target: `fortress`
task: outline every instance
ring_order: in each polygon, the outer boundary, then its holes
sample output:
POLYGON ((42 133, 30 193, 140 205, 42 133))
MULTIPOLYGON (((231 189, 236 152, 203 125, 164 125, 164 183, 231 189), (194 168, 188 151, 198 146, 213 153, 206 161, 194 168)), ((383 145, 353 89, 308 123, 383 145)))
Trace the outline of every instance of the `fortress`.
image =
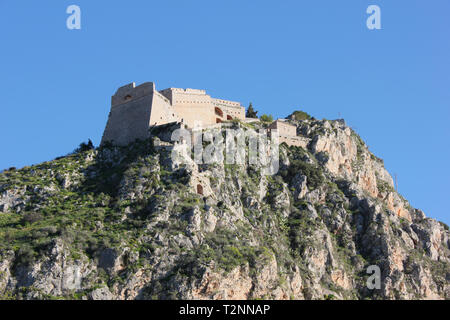
MULTIPOLYGON (((101 142, 103 144, 108 141, 116 145, 126 145, 138 139, 145 139, 149 137, 151 128, 169 123, 178 122, 183 124, 188 128, 200 127, 204 128, 225 121, 236 119, 244 121, 253 120, 245 118, 245 108, 238 102, 212 98, 205 90, 172 88, 157 91, 153 82, 147 82, 137 86, 134 82, 119 88, 111 99, 111 108, 101 142)), ((270 130, 278 130, 280 137, 280 142, 285 142, 290 145, 304 145, 304 141, 296 135, 296 127, 282 120, 276 120, 270 126, 270 130)))

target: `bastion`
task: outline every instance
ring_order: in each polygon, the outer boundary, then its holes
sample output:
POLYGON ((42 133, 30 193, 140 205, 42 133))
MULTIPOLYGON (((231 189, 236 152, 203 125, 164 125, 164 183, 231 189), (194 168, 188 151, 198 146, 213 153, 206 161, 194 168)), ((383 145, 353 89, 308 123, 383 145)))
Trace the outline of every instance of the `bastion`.
POLYGON ((205 127, 228 120, 237 119, 245 120, 245 108, 238 102, 212 98, 205 90, 173 88, 156 91, 154 82, 147 82, 137 86, 134 82, 119 88, 111 98, 111 108, 101 144, 109 141, 116 145, 126 145, 136 140, 148 138, 152 127, 174 122, 181 122, 189 128, 200 127, 205 127))
MULTIPOLYGON (((133 82, 117 89, 115 93, 111 98, 111 106, 105 130, 102 137, 101 144, 108 142, 120 146, 127 145, 137 139, 143 140, 149 137, 153 128, 159 126, 171 123, 181 123, 187 128, 205 128, 226 121, 237 119, 244 121, 256 119, 245 119, 245 108, 238 102, 215 98, 207 94, 205 90, 195 89, 169 88, 157 91, 153 82, 146 82, 138 86, 133 82)), ((279 131, 281 142, 296 145, 304 145, 305 141, 299 141, 300 137, 296 137, 296 127, 284 120, 275 120, 269 129, 279 131)))

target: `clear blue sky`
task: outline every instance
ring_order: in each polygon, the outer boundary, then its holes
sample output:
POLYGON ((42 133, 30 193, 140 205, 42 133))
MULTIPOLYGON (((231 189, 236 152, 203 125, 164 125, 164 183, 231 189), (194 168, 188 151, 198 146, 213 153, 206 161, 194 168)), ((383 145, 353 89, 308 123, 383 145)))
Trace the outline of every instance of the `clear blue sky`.
POLYGON ((303 109, 317 118, 337 119, 340 115, 359 133, 376 155, 383 158, 389 171, 398 175, 400 192, 416 207, 423 209, 427 215, 449 223, 450 109, 450 0, 419 1, 415 0, 281 1, 210 0, 170 1, 48 1, 0 0, 0 32, 1 36, 0 83, 1 100, 0 119, 1 148, 0 169, 36 164, 70 152, 81 142, 90 138, 98 145, 107 119, 110 97, 118 87, 130 82, 155 81, 158 89, 173 87, 204 88, 214 96, 240 101, 246 106, 251 100, 260 113, 270 113, 277 117, 284 117, 295 109, 303 109), (366 27, 366 9, 371 3, 381 6, 382 30, 369 31, 366 27), (80 5, 82 13, 82 30, 67 30, 66 25, 66 8, 72 4, 80 5))

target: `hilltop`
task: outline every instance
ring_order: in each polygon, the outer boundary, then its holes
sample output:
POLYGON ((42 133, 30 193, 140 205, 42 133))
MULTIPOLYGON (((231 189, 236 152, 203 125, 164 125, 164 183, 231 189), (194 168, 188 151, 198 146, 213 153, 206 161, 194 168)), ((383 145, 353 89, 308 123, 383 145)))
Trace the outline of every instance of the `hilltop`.
MULTIPOLYGON (((305 147, 280 144, 280 168, 276 175, 263 175, 260 165, 198 164, 192 162, 182 165, 172 162, 171 153, 174 147, 164 131, 125 146, 102 145, 37 165, 0 172, 0 297, 19 299, 320 299, 450 299, 450 246, 448 226, 426 216, 422 211, 414 208, 397 192, 382 160, 372 154, 359 136, 341 120, 317 120, 301 115, 285 121, 294 126, 305 147), (381 289, 367 289, 367 267, 377 265, 381 271, 381 289), (200 182, 201 192, 195 188, 200 182)), ((234 119, 232 125, 248 130, 268 126, 262 122, 246 123, 234 119)))

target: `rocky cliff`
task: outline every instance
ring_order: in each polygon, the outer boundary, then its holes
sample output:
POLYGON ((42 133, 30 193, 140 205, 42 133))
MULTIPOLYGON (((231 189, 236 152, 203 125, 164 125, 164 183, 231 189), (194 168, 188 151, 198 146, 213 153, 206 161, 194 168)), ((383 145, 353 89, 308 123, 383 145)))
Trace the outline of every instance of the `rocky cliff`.
MULTIPOLYGON (((104 146, 100 148, 76 153, 34 166, 7 170, 0 174, 0 297, 7 299, 260 299, 450 299, 450 243, 448 226, 428 217, 420 210, 412 208, 406 200, 394 190, 391 175, 384 169, 383 161, 371 153, 359 136, 342 121, 290 120, 297 128, 298 135, 304 138, 305 148, 280 145, 280 169, 276 175, 266 177, 259 166, 218 164, 198 165, 193 162, 183 165, 172 162, 171 154, 174 146, 161 136, 122 147, 104 146), (381 269, 381 289, 369 289, 367 268, 374 265, 381 269), (202 195, 198 194, 197 183, 202 185, 202 195)), ((236 126, 260 128, 264 123, 246 124, 235 122, 236 126)))

